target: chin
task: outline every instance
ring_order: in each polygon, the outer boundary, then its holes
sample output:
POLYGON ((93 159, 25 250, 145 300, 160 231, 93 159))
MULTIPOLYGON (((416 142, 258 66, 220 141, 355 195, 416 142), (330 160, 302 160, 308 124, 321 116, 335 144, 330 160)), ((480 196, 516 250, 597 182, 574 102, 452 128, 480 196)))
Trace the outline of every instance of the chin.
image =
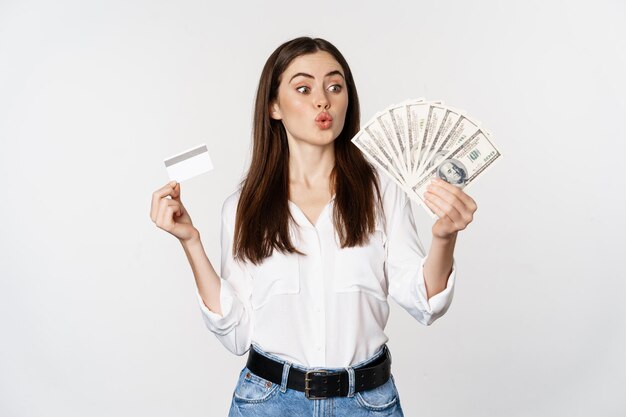
POLYGON ((333 143, 335 139, 331 138, 325 139, 321 139, 320 138, 309 141, 306 142, 311 145, 318 146, 322 147, 327 146, 333 143))
POLYGON ((326 134, 321 136, 319 139, 320 144, 326 144, 333 143, 338 137, 340 133, 328 132, 326 134))
POLYGON ((334 142, 334 140, 340 135, 329 130, 327 131, 323 131, 319 132, 315 135, 304 140, 303 141, 313 145, 324 146, 322 145, 327 145, 334 142))

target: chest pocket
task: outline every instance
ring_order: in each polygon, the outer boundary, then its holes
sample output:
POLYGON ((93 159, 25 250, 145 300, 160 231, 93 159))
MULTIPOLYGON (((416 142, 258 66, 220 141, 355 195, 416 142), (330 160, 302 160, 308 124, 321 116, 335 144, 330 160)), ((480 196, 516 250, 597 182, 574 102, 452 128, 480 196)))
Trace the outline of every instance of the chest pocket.
POLYGON ((334 265, 334 277, 333 284, 335 292, 362 292, 372 296, 382 301, 386 301, 388 292, 384 274, 385 250, 382 231, 376 230, 371 236, 368 245, 339 249, 336 253, 334 265))
POLYGON ((300 293, 299 263, 297 254, 284 254, 274 249, 273 254, 264 260, 260 265, 252 266, 250 271, 252 275, 253 289, 251 299, 252 305, 255 310, 266 304, 274 295, 295 294, 300 293))

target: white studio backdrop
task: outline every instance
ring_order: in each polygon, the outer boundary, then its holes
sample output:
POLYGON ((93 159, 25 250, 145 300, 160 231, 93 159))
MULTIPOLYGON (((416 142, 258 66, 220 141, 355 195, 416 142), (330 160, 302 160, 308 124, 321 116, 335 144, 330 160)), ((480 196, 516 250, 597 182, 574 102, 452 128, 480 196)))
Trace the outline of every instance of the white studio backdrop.
MULTIPOLYGON (((364 121, 388 105, 409 98, 441 99, 477 118, 490 130, 505 157, 468 191, 480 206, 474 221, 459 237, 457 248, 458 281, 452 308, 429 328, 421 325, 393 302, 388 331, 398 387, 406 416, 476 417, 493 416, 626 416, 626 315, 624 267, 624 116, 626 112, 626 4, 622 1, 583 2, 503 1, 308 2, 98 1, 0 1, 0 178, 2 186, 0 249, 0 416, 226 416, 238 373, 247 359, 230 354, 204 326, 196 300, 193 274, 178 241, 149 221, 151 193, 168 181, 162 158, 206 142, 216 170, 182 183, 182 198, 202 236, 207 254, 219 272, 219 228, 222 200, 234 190, 249 162, 252 103, 263 62, 280 43, 301 35, 327 38, 343 52, 355 75, 364 121)), ((430 218, 418 207, 414 209, 423 243, 430 244, 430 218)))

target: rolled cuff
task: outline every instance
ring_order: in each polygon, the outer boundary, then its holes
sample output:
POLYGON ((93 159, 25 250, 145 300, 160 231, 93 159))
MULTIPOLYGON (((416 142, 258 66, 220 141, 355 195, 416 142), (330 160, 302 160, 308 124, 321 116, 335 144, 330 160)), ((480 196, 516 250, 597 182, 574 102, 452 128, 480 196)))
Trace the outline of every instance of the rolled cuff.
POLYGON ((242 315, 243 310, 243 306, 234 295, 230 286, 226 280, 222 280, 220 291, 220 303, 222 315, 212 311, 206 306, 198 291, 196 291, 197 297, 205 324, 209 330, 217 334, 222 335, 230 332, 238 323, 242 315))
POLYGON ((429 325, 444 314, 450 306, 453 296, 456 277, 456 263, 453 257, 452 262, 452 269, 447 281, 446 289, 431 297, 428 299, 423 269, 427 258, 426 257, 422 259, 414 290, 416 292, 416 296, 427 314, 426 320, 425 324, 429 325))

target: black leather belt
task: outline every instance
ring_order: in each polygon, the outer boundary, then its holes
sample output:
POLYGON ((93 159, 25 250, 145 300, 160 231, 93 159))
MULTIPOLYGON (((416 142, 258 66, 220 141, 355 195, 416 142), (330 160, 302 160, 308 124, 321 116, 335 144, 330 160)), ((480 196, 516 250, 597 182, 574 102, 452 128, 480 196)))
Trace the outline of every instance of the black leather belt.
MULTIPOLYGON (((305 392, 305 396, 310 399, 320 399, 338 396, 347 396, 349 387, 349 377, 347 369, 332 372, 321 369, 305 372, 291 366, 288 373, 287 388, 305 392)), ((391 356, 387 347, 383 345, 384 352, 376 360, 361 367, 354 368, 355 376, 355 392, 365 391, 382 385, 387 382, 391 374, 391 356)), ((252 345, 249 351, 249 355, 246 366, 252 372, 258 376, 279 385, 282 383, 283 363, 276 361, 257 352, 252 345)))

